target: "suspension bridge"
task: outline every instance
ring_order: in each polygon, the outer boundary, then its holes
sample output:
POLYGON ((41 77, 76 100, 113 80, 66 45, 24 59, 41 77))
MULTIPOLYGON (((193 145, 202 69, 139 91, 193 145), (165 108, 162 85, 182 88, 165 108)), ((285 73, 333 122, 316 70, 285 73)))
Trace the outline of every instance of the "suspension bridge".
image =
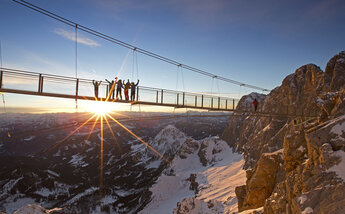
POLYGON ((205 94, 191 93, 140 86, 136 86, 136 95, 135 100, 115 99, 111 98, 109 92, 112 92, 108 83, 101 83, 98 88, 99 88, 98 97, 95 96, 94 91, 93 80, 47 74, 37 73, 26 71, 7 68, 0 68, 0 92, 51 97, 62 98, 110 102, 121 103, 125 103, 133 105, 139 104, 179 108, 186 108, 216 111, 234 111, 237 105, 238 101, 237 99, 206 95, 205 94))
POLYGON ((0 92, 39 96, 73 99, 77 101, 82 100, 101 101, 119 103, 126 103, 132 105, 146 105, 167 107, 180 108, 187 108, 201 110, 230 112, 242 115, 251 115, 273 117, 287 117, 291 118, 305 115, 291 114, 288 108, 286 114, 282 113, 263 112, 260 108, 258 112, 251 110, 236 110, 239 100, 234 98, 217 96, 204 93, 192 93, 181 91, 147 87, 141 85, 137 86, 134 100, 115 99, 110 93, 114 93, 109 84, 103 82, 98 87, 98 95, 96 96, 92 79, 88 79, 78 78, 78 31, 82 31, 116 45, 129 49, 133 51, 133 58, 139 53, 164 62, 192 72, 212 78, 212 84, 214 79, 218 80, 263 92, 269 92, 270 90, 265 88, 243 83, 202 70, 176 61, 160 55, 135 46, 70 20, 23 0, 12 0, 12 1, 64 24, 73 27, 75 31, 75 48, 74 52, 75 58, 75 77, 62 76, 15 69, 2 67, 2 59, 0 69, 0 92))

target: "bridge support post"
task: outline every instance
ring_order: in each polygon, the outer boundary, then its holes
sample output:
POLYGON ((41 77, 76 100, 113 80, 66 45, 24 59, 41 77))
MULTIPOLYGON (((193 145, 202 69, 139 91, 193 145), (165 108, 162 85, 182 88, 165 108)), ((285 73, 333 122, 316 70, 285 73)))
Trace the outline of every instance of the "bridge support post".
POLYGON ((179 93, 177 93, 177 100, 176 104, 179 105, 179 93))
POLYGON ((201 106, 203 109, 204 96, 202 94, 201 106))
POLYGON ((184 107, 185 103, 185 92, 183 92, 182 104, 184 107))
POLYGON ((233 103, 232 110, 235 110, 235 107, 234 109, 235 105, 235 100, 233 98, 233 103))
POLYGON ((195 97, 195 107, 197 107, 197 94, 195 97))
POLYGON ((106 85, 106 98, 108 98, 109 92, 109 85, 106 85))
POLYGON ((213 97, 211 97, 211 106, 210 106, 212 110, 213 106, 213 97))
POLYGON ((161 90, 161 104, 163 104, 163 90, 161 90))
POLYGON ((79 84, 79 79, 77 79, 76 82, 76 102, 78 98, 79 84))
POLYGON ((158 103, 158 101, 159 91, 157 89, 156 94, 156 103, 158 103))
POLYGON ((41 93, 42 89, 41 91, 42 83, 42 74, 39 74, 39 78, 38 89, 38 93, 41 93))
POLYGON ((218 97, 218 109, 220 109, 220 97, 218 97))
POLYGON ((0 89, 2 88, 3 76, 3 72, 1 68, 0 70, 0 89))
POLYGON ((228 107, 227 109, 228 105, 228 99, 226 99, 225 108, 227 111, 228 107))
POLYGON ((40 93, 44 92, 43 91, 43 83, 44 77, 42 75, 41 80, 41 88, 39 89, 41 89, 40 93))
POLYGON ((136 99, 136 101, 138 101, 139 93, 139 86, 137 86, 136 99))

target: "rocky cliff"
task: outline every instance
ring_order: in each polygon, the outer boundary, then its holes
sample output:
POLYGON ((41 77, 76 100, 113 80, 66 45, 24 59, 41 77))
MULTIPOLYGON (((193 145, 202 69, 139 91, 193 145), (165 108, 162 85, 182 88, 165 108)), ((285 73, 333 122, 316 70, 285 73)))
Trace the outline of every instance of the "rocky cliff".
POLYGON ((264 207, 264 213, 343 213, 345 206, 345 188, 344 184, 345 158, 345 92, 345 52, 343 51, 330 59, 324 73, 317 65, 309 64, 300 67, 295 72, 284 79, 281 86, 274 89, 267 95, 252 94, 242 97, 236 110, 247 110, 252 107, 252 101, 255 97, 259 102, 258 114, 247 115, 238 112, 229 120, 228 125, 222 136, 235 151, 241 152, 244 156, 247 181, 245 185, 236 188, 236 194, 238 198, 238 205, 240 211, 264 207))

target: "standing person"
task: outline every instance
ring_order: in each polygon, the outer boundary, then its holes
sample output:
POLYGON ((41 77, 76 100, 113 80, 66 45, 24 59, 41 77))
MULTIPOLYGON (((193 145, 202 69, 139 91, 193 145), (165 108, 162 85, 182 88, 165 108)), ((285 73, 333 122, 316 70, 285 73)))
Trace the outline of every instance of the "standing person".
POLYGON ((122 90, 123 86, 122 81, 121 79, 117 81, 116 86, 116 98, 117 100, 119 95, 121 100, 122 100, 122 90))
POLYGON ((124 87, 125 98, 128 102, 129 98, 128 90, 131 88, 131 85, 129 81, 129 80, 128 78, 127 82, 124 87))
POLYGON ((131 101, 134 101, 135 100, 136 86, 138 86, 139 83, 139 79, 135 85, 134 82, 131 82, 131 101))
POLYGON ((103 81, 98 81, 100 82, 93 80, 92 82, 94 86, 95 96, 97 99, 98 97, 98 95, 99 87, 102 82, 103 81))
POLYGON ((114 99, 114 91, 115 85, 117 81, 117 77, 115 77, 115 82, 114 80, 110 81, 106 79, 105 78, 106 82, 108 82, 109 85, 108 88, 109 86, 108 91, 108 99, 114 99))
POLYGON ((256 97, 253 102, 254 108, 256 113, 257 110, 258 102, 256 99, 256 97))

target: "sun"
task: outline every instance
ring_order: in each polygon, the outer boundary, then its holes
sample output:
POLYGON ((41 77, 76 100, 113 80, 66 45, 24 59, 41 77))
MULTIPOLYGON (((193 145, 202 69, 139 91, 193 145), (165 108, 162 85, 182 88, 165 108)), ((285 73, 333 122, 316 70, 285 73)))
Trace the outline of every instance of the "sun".
POLYGON ((90 103, 87 106, 87 110, 90 112, 92 112, 100 116, 111 112, 112 111, 112 107, 111 104, 113 103, 110 103, 102 101, 98 101, 90 103))

